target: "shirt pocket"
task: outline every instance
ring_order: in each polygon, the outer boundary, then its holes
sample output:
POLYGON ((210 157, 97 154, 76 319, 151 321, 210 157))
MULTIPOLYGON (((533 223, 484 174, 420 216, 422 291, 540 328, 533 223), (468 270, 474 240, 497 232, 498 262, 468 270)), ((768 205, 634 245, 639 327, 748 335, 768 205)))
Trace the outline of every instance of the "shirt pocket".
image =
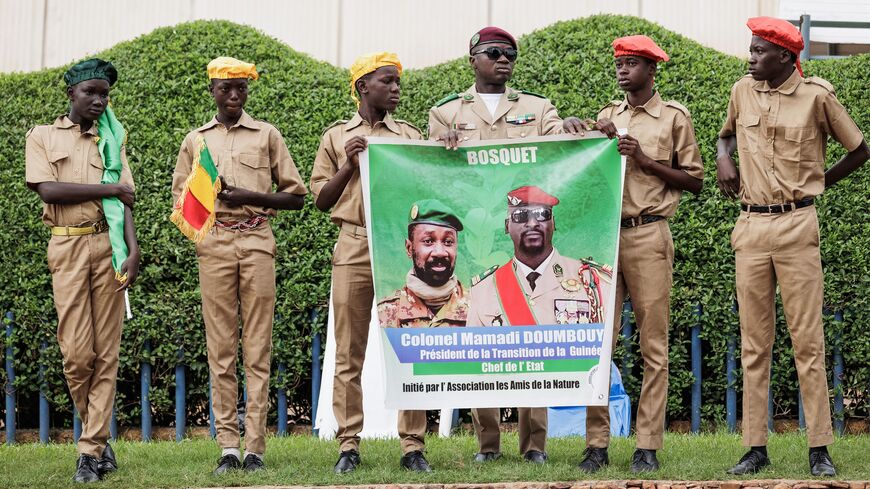
POLYGON ((76 175, 72 167, 71 160, 67 151, 47 151, 47 158, 52 172, 56 177, 58 182, 79 183, 81 182, 81 175, 76 175))
POLYGON ((738 151, 741 153, 751 152, 749 153, 758 153, 761 134, 760 117, 755 114, 748 114, 746 115, 741 115, 738 120, 738 128, 737 135, 738 151))
POLYGON ((269 162, 268 158, 255 154, 239 154, 239 164, 236 168, 236 186, 249 190, 261 193, 268 193, 271 189, 271 175, 269 162))
POLYGON ((466 140, 471 140, 476 141, 481 140, 481 131, 478 129, 459 129, 457 130, 460 134, 460 139, 459 137, 460 142, 466 140))
POLYGON ((536 132, 535 127, 530 124, 529 125, 517 126, 509 126, 506 128, 507 138, 512 139, 516 139, 528 137, 537 135, 536 132))
POLYGON ((785 147, 780 152, 784 159, 789 159, 794 161, 809 162, 813 163, 821 161, 821 144, 819 144, 819 131, 817 127, 813 126, 806 126, 802 127, 788 127, 784 128, 785 147))
POLYGON ((88 164, 85 169, 88 173, 86 183, 96 184, 101 183, 104 171, 104 165, 98 151, 94 147, 93 153, 88 156, 88 164))

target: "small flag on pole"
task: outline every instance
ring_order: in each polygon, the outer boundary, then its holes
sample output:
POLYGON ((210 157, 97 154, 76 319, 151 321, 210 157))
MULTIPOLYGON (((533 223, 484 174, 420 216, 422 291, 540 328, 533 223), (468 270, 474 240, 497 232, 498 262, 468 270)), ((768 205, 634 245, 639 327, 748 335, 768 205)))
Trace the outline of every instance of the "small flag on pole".
POLYGON ((185 183, 178 201, 175 204, 170 219, 185 236, 197 243, 203 240, 214 225, 215 217, 215 200, 221 189, 218 173, 203 137, 199 136, 196 141, 196 145, 199 150, 194 156, 191 171, 185 183))

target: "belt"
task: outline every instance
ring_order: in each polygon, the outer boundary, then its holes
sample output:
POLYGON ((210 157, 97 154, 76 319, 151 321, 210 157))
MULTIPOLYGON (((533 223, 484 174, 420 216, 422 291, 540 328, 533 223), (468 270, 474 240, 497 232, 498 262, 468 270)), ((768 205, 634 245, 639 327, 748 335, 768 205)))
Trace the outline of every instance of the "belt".
POLYGON ((814 198, 810 197, 791 203, 767 205, 741 204, 741 209, 746 212, 769 213, 775 214, 782 213, 814 205, 814 198))
POLYGON ((237 230, 241 232, 251 230, 257 227, 261 224, 268 221, 269 217, 261 215, 256 215, 244 221, 221 221, 215 220, 215 226, 219 228, 230 230, 237 230))
POLYGON ((621 219, 621 228, 630 228, 642 225, 659 221, 667 219, 663 216, 653 215, 640 215, 642 216, 621 219))
POLYGON ((50 227, 51 234, 58 236, 80 236, 93 234, 97 234, 108 231, 108 223, 104 220, 102 220, 89 225, 79 226, 56 226, 50 227))
POLYGON ((342 231, 345 231, 355 236, 360 237, 367 237, 367 231, 366 227, 362 226, 358 226, 351 223, 342 221, 341 225, 340 227, 342 231))

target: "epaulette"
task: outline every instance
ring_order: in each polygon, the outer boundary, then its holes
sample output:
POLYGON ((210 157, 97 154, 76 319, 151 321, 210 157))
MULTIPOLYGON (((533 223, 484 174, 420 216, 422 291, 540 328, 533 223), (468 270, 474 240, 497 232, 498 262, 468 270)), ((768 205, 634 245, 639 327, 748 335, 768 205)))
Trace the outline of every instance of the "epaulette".
POLYGON ((400 290, 395 291, 391 294, 385 297, 378 301, 378 306, 396 301, 401 298, 400 297, 400 291, 403 289, 398 289, 400 290))
POLYGON ((404 124, 411 127, 416 130, 422 135, 422 131, 417 127, 413 124, 405 120, 399 119, 394 119, 395 122, 404 124))
POLYGON ((537 93, 526 90, 519 90, 520 93, 533 96, 544 99, 548 99, 545 96, 537 93))
POLYGON ((439 107, 451 101, 459 98, 460 97, 458 93, 454 93, 446 96, 437 102, 435 103, 434 107, 439 107))
POLYGON ((821 86, 831 93, 836 92, 832 84, 826 80, 815 76, 812 76, 804 79, 804 83, 809 83, 821 86))
POLYGON ((611 266, 605 264, 601 264, 594 261, 592 257, 588 257, 584 259, 581 258, 580 261, 590 267, 595 269, 600 272, 604 274, 609 278, 612 277, 613 270, 611 266))
POLYGON ((321 136, 325 135, 326 132, 332 128, 336 126, 344 124, 348 122, 348 120, 337 120, 325 128, 322 132, 321 136))
POLYGON ((665 105, 676 109, 683 113, 686 117, 691 117, 689 111, 686 107, 679 103, 678 102, 669 100, 664 102, 665 105))
POLYGON ((476 285, 486 278, 494 273, 499 267, 499 265, 495 265, 480 274, 473 277, 471 281, 472 287, 476 285))

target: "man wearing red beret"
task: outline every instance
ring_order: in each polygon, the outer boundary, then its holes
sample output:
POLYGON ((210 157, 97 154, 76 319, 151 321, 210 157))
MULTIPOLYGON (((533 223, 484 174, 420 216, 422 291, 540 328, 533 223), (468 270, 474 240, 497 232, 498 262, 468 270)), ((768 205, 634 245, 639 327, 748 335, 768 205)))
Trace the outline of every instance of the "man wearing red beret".
MULTIPOLYGON (((628 134, 619 136, 618 149, 627 159, 623 196, 615 311, 621 311, 624 298, 629 295, 636 316, 644 365, 643 383, 637 413, 637 446, 630 467, 635 472, 648 472, 660 468, 655 451, 662 448, 668 385, 668 338, 674 247, 667 219, 675 214, 683 190, 698 194, 702 189, 703 165, 688 109, 676 102, 663 100, 653 86, 658 63, 669 61, 668 55, 648 36, 636 35, 613 40, 617 82, 626 95, 624 100, 614 101, 599 112, 597 126, 610 137, 617 137, 616 127, 628 128, 628 134)), ((587 411, 587 447, 579 467, 584 472, 593 473, 609 463, 607 451, 610 430, 608 407, 590 407, 587 411)), ((614 347, 619 336, 616 330, 612 338, 614 347)))
POLYGON ((771 463, 766 451, 771 352, 775 329, 775 292, 779 284, 784 311, 792 340, 807 428, 810 470, 814 476, 833 476, 837 473, 826 448, 833 440, 825 364, 824 334, 822 325, 823 279, 819 247, 819 226, 813 198, 861 166, 870 156, 870 152, 861 132, 835 96, 833 87, 822 78, 804 77, 797 57, 805 44, 798 30, 786 21, 761 16, 746 22, 753 35, 750 46, 749 74, 735 83, 718 143, 717 171, 718 187, 727 198, 740 198, 742 211, 730 238, 736 260, 736 285, 742 339, 743 393, 743 444, 751 449, 727 472, 738 475, 754 473, 771 463), (849 152, 828 170, 824 169, 826 144, 830 135, 849 152), (732 157, 736 149, 740 157, 739 171, 732 157))
MULTIPOLYGON (((472 279, 472 290, 466 326, 518 326, 590 323, 603 323, 605 313, 603 298, 608 296, 610 284, 609 268, 562 256, 551 243, 556 228, 552 209, 560 201, 537 186, 524 186, 507 193, 508 215, 505 221, 505 232, 511 236, 515 251, 514 256, 506 265, 493 267, 472 279)), ((547 408, 520 408, 518 425, 520 450, 525 460, 535 463, 546 462, 547 408)), ((474 459, 479 462, 500 458, 499 408, 474 409, 474 424, 481 449, 474 459)))

